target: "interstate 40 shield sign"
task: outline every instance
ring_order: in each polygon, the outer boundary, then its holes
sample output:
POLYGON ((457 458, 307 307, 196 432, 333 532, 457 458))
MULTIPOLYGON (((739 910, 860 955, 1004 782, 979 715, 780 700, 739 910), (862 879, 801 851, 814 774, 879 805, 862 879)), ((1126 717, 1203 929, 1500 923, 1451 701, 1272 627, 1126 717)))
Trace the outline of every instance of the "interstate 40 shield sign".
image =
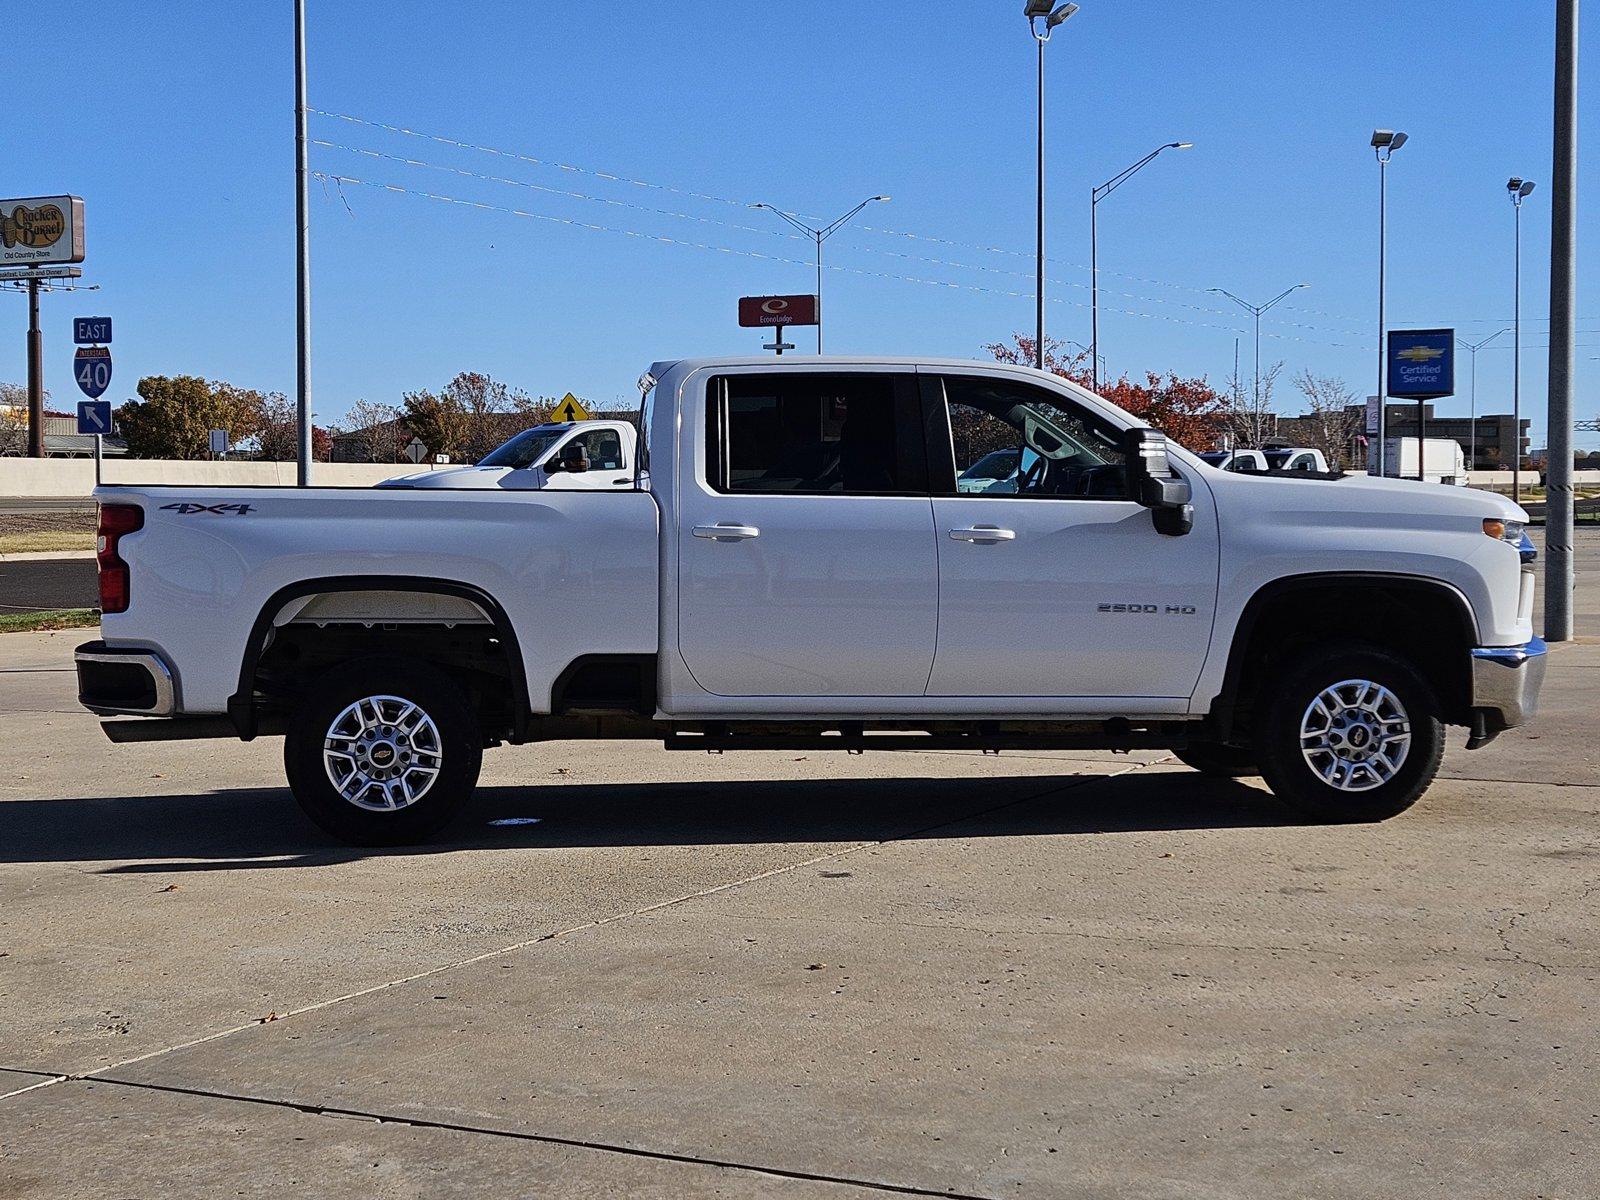
POLYGON ((80 389, 92 399, 98 399, 108 388, 112 372, 111 348, 104 346, 79 346, 75 352, 73 373, 80 389))

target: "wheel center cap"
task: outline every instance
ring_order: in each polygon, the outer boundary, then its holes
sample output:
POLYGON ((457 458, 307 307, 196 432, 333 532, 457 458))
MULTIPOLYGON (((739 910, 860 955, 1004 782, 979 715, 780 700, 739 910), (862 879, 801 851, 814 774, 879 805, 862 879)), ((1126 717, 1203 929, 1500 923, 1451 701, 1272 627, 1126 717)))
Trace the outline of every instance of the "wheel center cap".
POLYGON ((396 757, 395 747, 389 742, 379 742, 372 746, 370 753, 370 759, 376 765, 381 767, 390 765, 396 757))

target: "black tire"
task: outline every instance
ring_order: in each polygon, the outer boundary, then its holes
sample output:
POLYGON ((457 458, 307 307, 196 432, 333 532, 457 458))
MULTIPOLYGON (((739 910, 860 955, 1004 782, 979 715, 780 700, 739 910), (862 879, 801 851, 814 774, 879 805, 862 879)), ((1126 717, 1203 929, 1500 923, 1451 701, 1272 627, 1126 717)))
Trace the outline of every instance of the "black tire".
POLYGON ((337 839, 355 845, 399 845, 425 840, 452 819, 474 790, 481 765, 482 735, 465 695, 449 677, 427 665, 399 658, 371 658, 338 665, 311 685, 295 711, 285 738, 284 757, 289 783, 297 802, 314 823, 337 839), (431 727, 386 698, 347 717, 338 732, 362 731, 337 744, 351 750, 330 766, 323 756, 336 722, 358 701, 395 697, 419 709, 431 727), (348 759, 352 773, 344 775, 346 790, 359 794, 349 800, 333 779, 348 759), (389 796, 394 796, 397 807, 385 807, 389 796))
POLYGON ((1222 778, 1236 778, 1258 776, 1261 772, 1253 750, 1232 746, 1218 742, 1194 741, 1173 750, 1174 755, 1191 768, 1207 776, 1222 778))
MULTIPOLYGON (((1254 745, 1266 784, 1278 798, 1302 813, 1329 822, 1381 821, 1406 810, 1419 798, 1437 775, 1444 748, 1444 730, 1436 693, 1407 660, 1389 650, 1357 644, 1346 644, 1310 652, 1290 665, 1277 682, 1265 688, 1257 703, 1257 725, 1254 745), (1390 724, 1379 727, 1353 705, 1342 711, 1336 698, 1320 710, 1353 716, 1360 728, 1337 733, 1340 717, 1310 716, 1313 702, 1343 681, 1362 681, 1386 690, 1389 699, 1373 703, 1390 724), (1315 769, 1302 749, 1302 725, 1310 720, 1314 747, 1321 743, 1324 728, 1345 741, 1340 751, 1311 751, 1321 771, 1347 777, 1346 772, 1355 772, 1347 786, 1336 786, 1315 769), (1392 738, 1401 728, 1410 736, 1402 755, 1392 738), (1373 729, 1389 730, 1378 735, 1385 757, 1373 753, 1373 729)), ((1349 703, 1377 693, 1358 693, 1353 685, 1333 694, 1349 703)))

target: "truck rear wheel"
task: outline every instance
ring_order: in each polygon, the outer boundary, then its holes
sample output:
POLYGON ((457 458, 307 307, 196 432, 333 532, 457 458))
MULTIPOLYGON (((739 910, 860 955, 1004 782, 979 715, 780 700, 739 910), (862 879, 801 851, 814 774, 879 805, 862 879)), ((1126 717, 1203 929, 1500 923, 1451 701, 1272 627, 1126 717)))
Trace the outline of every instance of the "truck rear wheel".
POLYGON ((1376 821, 1391 817, 1412 806, 1436 776, 1443 754, 1444 732, 1434 691, 1407 661, 1384 649, 1348 644, 1315 653, 1292 665, 1257 701, 1258 722, 1254 745, 1266 783, 1278 798, 1310 816, 1333 822, 1376 821))
POLYGON ((1185 764, 1205 775, 1221 778, 1235 778, 1261 775, 1261 771, 1253 750, 1220 743, 1195 741, 1174 750, 1174 755, 1185 764))
POLYGON ((291 790, 303 810, 322 829, 345 842, 360 845, 395 845, 423 840, 449 822, 472 792, 481 766, 482 740, 475 718, 462 691, 447 676, 425 665, 397 658, 372 658, 337 666, 312 684, 294 713, 285 741, 285 764, 291 790))

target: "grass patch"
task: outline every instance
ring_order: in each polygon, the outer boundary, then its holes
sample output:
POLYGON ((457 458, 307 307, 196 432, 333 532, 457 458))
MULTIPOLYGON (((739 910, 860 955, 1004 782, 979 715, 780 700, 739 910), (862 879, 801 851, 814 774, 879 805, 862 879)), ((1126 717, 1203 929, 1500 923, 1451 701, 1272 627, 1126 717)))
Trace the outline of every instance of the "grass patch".
POLYGON ((31 530, 29 531, 0 533, 0 555, 27 553, 72 551, 94 551, 97 536, 93 531, 77 530, 31 530))
POLYGON ((0 633, 60 630, 98 626, 100 618, 99 609, 64 609, 19 613, 0 613, 0 633))

